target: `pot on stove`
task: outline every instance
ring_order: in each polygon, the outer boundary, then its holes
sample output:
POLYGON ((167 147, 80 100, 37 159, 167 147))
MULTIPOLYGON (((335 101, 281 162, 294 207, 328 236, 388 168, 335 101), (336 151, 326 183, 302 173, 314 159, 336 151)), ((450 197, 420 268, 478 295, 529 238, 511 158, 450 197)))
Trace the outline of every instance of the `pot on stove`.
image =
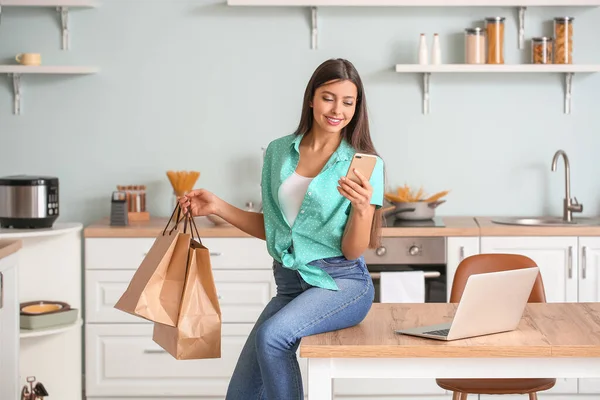
POLYGON ((407 220, 427 220, 435 218, 435 209, 440 205, 445 202, 445 199, 433 202, 426 202, 422 201, 416 202, 398 202, 394 203, 394 209, 390 210, 388 215, 394 215, 396 219, 407 220))

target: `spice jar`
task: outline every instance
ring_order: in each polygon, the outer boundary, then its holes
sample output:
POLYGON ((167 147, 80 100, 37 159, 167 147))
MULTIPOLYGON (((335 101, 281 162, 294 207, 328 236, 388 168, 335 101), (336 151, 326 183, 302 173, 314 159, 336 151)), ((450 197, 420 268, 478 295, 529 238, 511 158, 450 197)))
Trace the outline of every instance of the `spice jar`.
POLYGON ((553 42, 552 38, 544 37, 536 37, 532 39, 532 64, 552 64, 553 60, 553 42))
POLYGON ((486 40, 485 31, 481 28, 477 27, 475 28, 469 28, 465 29, 465 62, 468 64, 486 64, 486 40))
POLYGON ((560 17, 554 19, 554 64, 572 64, 573 62, 572 58, 573 44, 573 22, 574 18, 570 17, 560 17))
POLYGON ((487 46, 487 64, 504 64, 504 25, 505 17, 491 17, 485 19, 486 23, 487 46))

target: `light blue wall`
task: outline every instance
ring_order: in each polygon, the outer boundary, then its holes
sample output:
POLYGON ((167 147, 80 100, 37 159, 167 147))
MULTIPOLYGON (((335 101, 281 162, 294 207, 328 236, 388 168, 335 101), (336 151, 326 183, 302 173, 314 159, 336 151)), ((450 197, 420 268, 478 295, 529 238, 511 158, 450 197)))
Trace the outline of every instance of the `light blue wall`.
MULTIPOLYGON (((415 62, 419 33, 441 33, 444 62, 462 62, 463 29, 491 15, 506 15, 506 63, 527 62, 530 53, 517 50, 516 10, 489 8, 422 9, 384 8, 330 8, 319 11, 320 50, 310 50, 310 11, 300 8, 235 8, 213 1, 105 0, 99 9, 71 12, 71 51, 61 51, 57 16, 54 10, 4 8, 0 28, 0 58, 5 65, 18 52, 42 52, 44 64, 95 65, 101 68, 99 75, 84 77, 27 76, 23 80, 23 116, 12 116, 12 92, 6 75, 0 79, 0 175, 20 173, 57 175, 61 180, 61 219, 88 223, 109 214, 109 196, 117 184, 148 184, 150 212, 161 216, 170 213, 170 187, 164 172, 169 169, 198 169, 202 174, 198 184, 239 206, 259 195, 260 147, 277 137, 292 132, 297 125, 304 87, 316 65, 330 57, 345 57, 354 62, 365 82, 374 141, 388 167, 388 184, 423 185, 430 193, 451 188, 447 203, 438 209, 441 215, 501 215, 549 213, 560 214, 564 190, 563 164, 555 174, 550 171, 550 161, 557 148, 565 149, 571 158, 573 194, 584 204, 586 214, 598 213, 600 201, 600 75, 583 75, 574 77, 573 115, 563 115, 562 77, 558 75, 433 75, 431 115, 421 115, 420 77, 393 73, 393 64, 415 62)), ((526 16, 527 37, 551 33, 550 19, 567 14, 575 17, 575 62, 599 64, 600 10, 571 8, 531 8, 526 16)))

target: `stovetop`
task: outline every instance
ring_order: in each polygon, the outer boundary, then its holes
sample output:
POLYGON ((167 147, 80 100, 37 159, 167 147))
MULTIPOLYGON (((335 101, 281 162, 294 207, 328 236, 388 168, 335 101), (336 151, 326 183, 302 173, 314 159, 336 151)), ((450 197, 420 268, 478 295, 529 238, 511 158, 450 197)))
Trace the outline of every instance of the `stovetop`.
POLYGON ((440 227, 445 227, 442 218, 437 216, 431 219, 425 220, 406 220, 398 219, 394 216, 387 217, 383 226, 386 227, 440 227))

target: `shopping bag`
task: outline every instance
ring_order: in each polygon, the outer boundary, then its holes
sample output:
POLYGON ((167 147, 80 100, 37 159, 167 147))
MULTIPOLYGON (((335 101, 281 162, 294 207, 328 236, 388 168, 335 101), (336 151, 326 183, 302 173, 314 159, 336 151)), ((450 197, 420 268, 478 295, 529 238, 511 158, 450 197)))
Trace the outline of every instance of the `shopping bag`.
POLYGON ((153 340, 176 359, 180 360, 221 358, 221 329, 222 325, 221 312, 212 271, 209 251, 202 243, 193 219, 189 217, 188 221, 195 230, 198 241, 192 240, 188 258, 187 270, 179 316, 175 327, 159 323, 154 323, 153 340))
POLYGON ((148 320, 172 326, 176 325, 179 314, 180 303, 183 291, 188 260, 188 251, 190 247, 191 233, 179 231, 181 211, 177 205, 162 234, 157 237, 149 251, 134 274, 126 290, 116 304, 114 308, 148 320), (172 221, 176 222, 172 229, 168 229, 172 221))

